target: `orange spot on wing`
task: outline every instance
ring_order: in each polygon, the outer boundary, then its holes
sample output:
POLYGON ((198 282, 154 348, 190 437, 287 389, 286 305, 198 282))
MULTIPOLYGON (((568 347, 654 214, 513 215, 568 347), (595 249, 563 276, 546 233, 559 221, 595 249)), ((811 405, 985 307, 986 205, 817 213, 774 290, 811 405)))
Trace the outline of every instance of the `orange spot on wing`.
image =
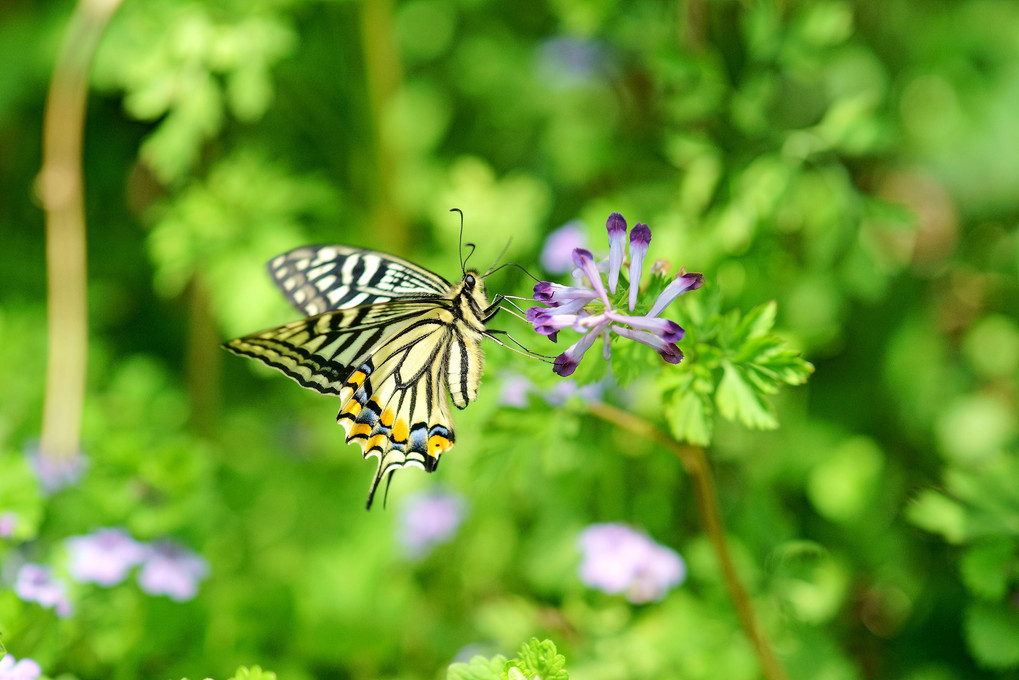
POLYGON ((428 441, 428 454, 434 457, 438 457, 443 452, 451 448, 451 444, 448 439, 439 435, 432 435, 428 441))
POLYGON ((361 410, 362 407, 360 403, 353 399, 350 399, 347 403, 342 409, 342 413, 347 414, 353 416, 357 416, 361 410))
POLYGON ((385 434, 378 434, 369 439, 365 446, 366 451, 374 448, 378 448, 382 450, 386 450, 386 444, 388 440, 385 434))
POLYGON ((395 442, 405 442, 409 435, 409 429, 407 423, 403 420, 397 420, 393 426, 392 435, 395 442))
POLYGON ((388 427, 392 427, 394 420, 394 415, 392 411, 388 409, 382 412, 380 419, 383 426, 388 427))
POLYGON ((348 439, 360 436, 368 437, 372 429, 372 426, 366 423, 357 423, 352 426, 348 434, 348 439))

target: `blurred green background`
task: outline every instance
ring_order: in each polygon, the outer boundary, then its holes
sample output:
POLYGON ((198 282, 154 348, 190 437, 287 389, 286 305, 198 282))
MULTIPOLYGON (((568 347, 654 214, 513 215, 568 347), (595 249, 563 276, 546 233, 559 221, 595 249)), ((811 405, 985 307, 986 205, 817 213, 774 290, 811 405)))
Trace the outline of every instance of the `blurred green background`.
MULTIPOLYGON (((486 269, 512 237, 507 258, 534 270, 545 235, 570 220, 583 221, 593 250, 605 251, 604 220, 613 209, 652 226, 652 255, 703 273, 727 309, 778 301, 778 330, 816 366, 810 383, 772 398, 781 428, 763 433, 720 419, 708 452, 736 562, 781 661, 795 680, 1019 678, 1019 152, 1019 4, 986 0, 788 1, 552 1, 124 0, 105 33, 93 70, 83 158, 87 192, 90 344, 83 441, 89 469, 78 485, 46 496, 28 470, 25 454, 40 434, 46 351, 45 220, 35 195, 46 89, 73 3, 7 0, 0 6, 0 395, 0 508, 19 517, 12 537, 0 538, 0 561, 61 564, 64 538, 115 525, 146 541, 170 536, 208 559, 210 572, 195 599, 182 603, 143 594, 131 581, 114 587, 72 585, 75 615, 64 618, 12 594, 10 566, 1 571, 0 635, 12 655, 37 659, 48 675, 84 678, 228 677, 239 664, 260 664, 286 678, 438 678, 463 650, 510 654, 530 635, 555 639, 575 679, 761 677, 699 525, 687 480, 675 458, 586 415, 579 400, 556 408, 533 396, 526 410, 499 404, 505 376, 524 373, 543 391, 557 384, 548 369, 491 346, 480 400, 456 415, 457 445, 434 476, 408 470, 396 478, 387 511, 362 509, 372 466, 344 443, 331 401, 218 349, 219 341, 294 319, 262 267, 275 254, 306 243, 345 243, 396 252, 451 279, 459 276, 456 206, 466 213, 464 239, 478 243, 475 265, 486 269), (587 589, 577 577, 576 533, 601 520, 631 523, 685 557, 689 579, 662 602, 639 606, 587 589), (464 497, 468 514, 453 540, 411 560, 397 542, 403 499, 439 485, 464 497)), ((608 394, 666 428, 674 415, 652 386, 636 397, 608 394)), ((489 291, 529 296, 528 279, 510 268, 489 279, 489 291)), ((525 324, 507 320, 504 327, 542 349, 525 324)))

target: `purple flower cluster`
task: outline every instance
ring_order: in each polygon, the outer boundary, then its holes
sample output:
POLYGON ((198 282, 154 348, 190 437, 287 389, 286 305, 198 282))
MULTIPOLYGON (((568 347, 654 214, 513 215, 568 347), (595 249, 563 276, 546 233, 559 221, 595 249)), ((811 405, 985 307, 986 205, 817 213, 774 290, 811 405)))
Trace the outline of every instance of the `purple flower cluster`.
POLYGON ((627 223, 620 213, 612 213, 606 221, 610 247, 607 261, 597 264, 591 251, 575 247, 571 257, 575 266, 574 277, 580 280, 580 285, 569 286, 548 282, 540 282, 534 286, 534 299, 546 305, 528 308, 527 318, 537 333, 548 336, 555 342, 559 331, 570 328, 584 335, 555 359, 553 371, 561 376, 570 376, 588 350, 600 336, 604 341, 603 352, 605 359, 609 359, 611 334, 644 343, 656 350, 667 363, 679 363, 684 355, 676 344, 683 338, 684 330, 676 322, 658 316, 680 295, 704 284, 703 274, 682 271, 668 284, 645 314, 635 316, 644 264, 651 238, 651 229, 645 224, 638 223, 630 233, 627 274, 629 285, 625 300, 629 310, 621 311, 624 296, 616 295, 623 266, 627 239, 627 223), (602 277, 602 270, 607 270, 607 283, 602 277))
POLYGON ((24 658, 19 661, 9 654, 0 659, 0 680, 35 680, 40 676, 42 672, 41 668, 37 662, 29 658, 24 658))
POLYGON ((69 558, 68 571, 72 578, 81 583, 94 583, 106 587, 114 586, 124 581, 133 567, 141 566, 137 579, 141 589, 151 595, 165 595, 176 601, 187 601, 197 594, 198 584, 208 573, 208 566, 205 560, 188 549, 169 541, 160 541, 148 544, 138 542, 122 529, 104 528, 87 535, 72 537, 66 541, 69 558))
POLYGON ((412 495, 405 500, 400 512, 397 540, 409 557, 417 559, 425 556, 436 546, 452 539, 466 515, 466 504, 461 496, 439 490, 433 490, 412 495))
POLYGON ((586 585, 610 594, 624 593, 627 600, 633 603, 644 603, 661 599, 672 588, 680 584, 685 579, 686 571, 684 562, 676 552, 655 542, 646 535, 623 524, 615 523, 603 523, 589 526, 581 533, 578 543, 582 556, 580 568, 580 578, 586 585))
POLYGON ((62 618, 69 616, 72 612, 72 607, 67 594, 66 584, 54 578, 50 568, 42 565, 31 563, 26 563, 21 566, 16 575, 13 590, 20 599, 27 602, 34 602, 48 609, 54 609, 57 615, 62 618))

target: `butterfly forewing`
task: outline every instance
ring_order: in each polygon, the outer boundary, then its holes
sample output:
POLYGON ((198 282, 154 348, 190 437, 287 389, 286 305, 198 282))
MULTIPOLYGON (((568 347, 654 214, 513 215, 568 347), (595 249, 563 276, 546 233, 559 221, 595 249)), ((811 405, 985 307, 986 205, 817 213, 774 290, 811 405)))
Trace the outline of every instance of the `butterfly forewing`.
POLYGON ((299 310, 310 317, 327 311, 384 302, 400 298, 446 297, 452 285, 445 279, 405 260, 373 251, 344 246, 333 245, 301 247, 273 258, 267 265, 270 275, 289 301, 299 310))
POLYGON ((400 468, 413 465, 433 472, 440 454, 452 447, 454 436, 448 398, 460 409, 476 398, 483 364, 480 343, 486 329, 480 313, 488 304, 479 278, 469 272, 456 286, 411 263, 379 253, 340 246, 299 248, 273 259, 268 265, 276 282, 298 308, 317 315, 225 343, 228 350, 257 359, 284 372, 303 386, 341 399, 337 420, 345 427, 347 442, 360 444, 364 457, 377 456, 379 463, 369 491, 368 507, 382 478, 400 468), (362 297, 372 302, 346 306, 362 297))

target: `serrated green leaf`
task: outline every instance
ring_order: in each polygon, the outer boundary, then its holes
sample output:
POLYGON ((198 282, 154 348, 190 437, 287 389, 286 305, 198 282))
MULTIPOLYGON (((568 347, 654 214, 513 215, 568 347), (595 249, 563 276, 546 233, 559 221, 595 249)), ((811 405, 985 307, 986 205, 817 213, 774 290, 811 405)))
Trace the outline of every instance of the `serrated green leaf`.
POLYGON ((1004 537, 996 537, 969 547, 962 556, 960 563, 960 572, 964 583, 969 590, 976 595, 987 600, 999 600, 1005 596, 1016 565, 1016 546, 1012 540, 1004 537))
POLYGON ((243 666, 238 668, 234 675, 230 680, 277 680, 277 676, 274 672, 262 670, 258 664, 249 668, 243 666))
POLYGON ((993 669, 1005 670, 1019 666, 1019 610, 1007 604, 997 604, 977 603, 970 606, 966 613, 964 628, 966 640, 972 654, 982 666, 993 669))
MULTIPOLYGON (((564 656, 559 654, 554 643, 550 640, 539 641, 536 637, 531 640, 523 644, 517 659, 513 661, 515 668, 507 671, 519 670, 527 680, 568 680, 568 674, 564 668, 566 661, 564 656)), ((507 672, 505 680, 515 680, 507 672)))
POLYGON ((670 428, 674 437, 678 440, 696 445, 706 446, 710 444, 712 433, 712 421, 713 409, 710 399, 706 396, 691 390, 677 390, 673 396, 672 406, 667 415, 670 428))
POLYGON ((747 426, 756 429, 775 429, 778 425, 777 420, 767 404, 762 400, 758 393, 736 366, 728 362, 723 362, 723 377, 716 392, 715 401, 722 416, 730 420, 738 420, 747 426))
POLYGON ((777 303, 773 300, 756 307, 746 314, 736 327, 733 338, 735 346, 741 346, 749 340, 763 335, 773 328, 777 311, 777 303))
POLYGON ((499 680, 508 662, 505 657, 498 655, 490 660, 481 656, 472 657, 468 663, 456 663, 449 666, 447 673, 446 680, 499 680))

